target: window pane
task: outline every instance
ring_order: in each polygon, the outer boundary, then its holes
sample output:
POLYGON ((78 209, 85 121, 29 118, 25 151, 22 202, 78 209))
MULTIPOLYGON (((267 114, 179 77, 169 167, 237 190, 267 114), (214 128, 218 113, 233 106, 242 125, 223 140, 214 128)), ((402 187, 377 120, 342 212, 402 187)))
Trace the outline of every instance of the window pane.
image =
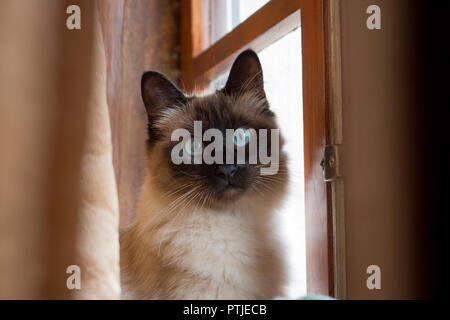
POLYGON ((235 26, 239 23, 243 22, 246 19, 264 5, 270 1, 268 0, 236 0, 232 2, 236 3, 238 13, 237 13, 239 18, 238 22, 235 26))
POLYGON ((302 85, 301 42, 301 29, 298 28, 259 53, 265 81, 265 89, 271 108, 277 115, 281 132, 285 140, 285 149, 289 158, 289 168, 291 175, 289 186, 289 193, 284 206, 280 211, 280 229, 285 241, 289 265, 289 277, 287 293, 290 297, 294 298, 306 293, 306 265, 305 232, 304 177, 303 132, 302 85))
MULTIPOLYGON (((305 236, 304 175, 303 132, 302 86, 301 29, 298 28, 260 52, 258 54, 260 58, 263 70, 265 90, 272 110, 276 113, 281 131, 285 141, 285 149, 289 158, 288 166, 291 174, 287 198, 279 213, 279 230, 285 244, 288 261, 288 280, 287 295, 291 298, 296 298, 306 293, 306 261, 305 236)), ((209 90, 211 92, 224 86, 229 74, 223 74, 211 83, 209 90)))
POLYGON ((270 0, 203 0, 203 8, 208 7, 209 9, 204 18, 205 19, 210 22, 210 35, 209 44, 213 44, 229 32, 259 9, 266 4, 270 0))

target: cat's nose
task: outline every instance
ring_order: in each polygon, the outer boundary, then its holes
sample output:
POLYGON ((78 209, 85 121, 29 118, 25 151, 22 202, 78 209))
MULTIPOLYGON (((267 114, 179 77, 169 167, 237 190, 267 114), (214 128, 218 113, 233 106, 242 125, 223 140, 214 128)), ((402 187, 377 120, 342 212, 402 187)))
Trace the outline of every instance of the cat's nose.
POLYGON ((234 164, 229 164, 231 165, 219 165, 216 171, 216 176, 225 180, 228 180, 234 176, 238 171, 238 166, 234 164))

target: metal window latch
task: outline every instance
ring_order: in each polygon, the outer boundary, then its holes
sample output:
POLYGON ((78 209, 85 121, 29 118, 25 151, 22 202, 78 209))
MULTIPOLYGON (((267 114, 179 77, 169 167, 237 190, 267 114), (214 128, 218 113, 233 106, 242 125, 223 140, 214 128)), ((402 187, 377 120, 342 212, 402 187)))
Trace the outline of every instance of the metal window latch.
POLYGON ((324 178, 324 181, 335 181, 341 178, 343 174, 342 157, 340 156, 342 145, 327 145, 324 149, 324 154, 322 160, 320 164, 322 166, 324 178))

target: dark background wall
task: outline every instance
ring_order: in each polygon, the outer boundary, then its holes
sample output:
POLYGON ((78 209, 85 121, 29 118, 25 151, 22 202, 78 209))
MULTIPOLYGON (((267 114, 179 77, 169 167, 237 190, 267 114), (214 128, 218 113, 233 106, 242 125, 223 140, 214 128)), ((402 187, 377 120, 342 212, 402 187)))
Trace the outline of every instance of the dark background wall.
POLYGON ((431 144, 428 118, 433 106, 426 100, 427 68, 423 47, 424 31, 428 28, 422 8, 413 1, 391 0, 343 0, 341 9, 342 33, 343 123, 346 148, 345 169, 346 259, 347 295, 348 299, 412 299, 429 297, 432 284, 431 272, 432 246, 430 230, 433 214, 430 198, 430 186, 431 164, 428 158, 431 144), (369 290, 366 286, 366 268, 373 264, 381 266, 381 290, 369 290), (381 8, 381 30, 369 30, 366 26, 366 8, 374 3, 381 8))

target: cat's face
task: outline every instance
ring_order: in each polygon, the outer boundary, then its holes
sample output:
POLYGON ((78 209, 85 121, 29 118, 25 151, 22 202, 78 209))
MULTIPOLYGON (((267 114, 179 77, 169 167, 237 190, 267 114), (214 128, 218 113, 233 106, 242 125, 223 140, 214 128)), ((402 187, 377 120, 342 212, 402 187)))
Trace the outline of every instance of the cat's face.
POLYGON ((234 63, 226 87, 209 96, 197 97, 187 97, 162 75, 151 71, 144 74, 142 81, 142 92, 149 120, 148 127, 149 131, 148 154, 152 178, 158 188, 171 198, 177 199, 186 205, 203 206, 224 206, 244 197, 273 196, 284 187, 286 174, 285 155, 281 151, 281 139, 272 141, 273 131, 278 129, 274 113, 270 109, 264 92, 261 66, 255 53, 247 51, 239 56, 234 63), (259 156, 261 133, 264 129, 267 134, 266 144, 267 155, 271 157, 272 164, 263 163, 259 156), (187 139, 174 139, 173 133, 181 129, 187 134, 187 139), (276 169, 270 174, 261 174, 261 168, 275 165, 276 169), (174 161, 174 156, 182 155, 192 161, 174 161), (205 155, 209 144, 209 155, 213 155, 215 161, 206 161, 205 155), (208 129, 214 129, 219 136, 208 137, 208 129), (257 142, 257 149, 251 149, 250 137, 257 142), (227 132, 230 128, 234 130, 234 135, 227 141, 227 132), (238 150, 243 151, 244 157, 238 160, 238 150), (256 160, 250 161, 251 154, 256 155, 256 160), (200 122, 201 128, 195 128, 200 122), (254 135, 249 134, 254 129, 254 135), (195 157, 200 159, 197 163, 195 157))

